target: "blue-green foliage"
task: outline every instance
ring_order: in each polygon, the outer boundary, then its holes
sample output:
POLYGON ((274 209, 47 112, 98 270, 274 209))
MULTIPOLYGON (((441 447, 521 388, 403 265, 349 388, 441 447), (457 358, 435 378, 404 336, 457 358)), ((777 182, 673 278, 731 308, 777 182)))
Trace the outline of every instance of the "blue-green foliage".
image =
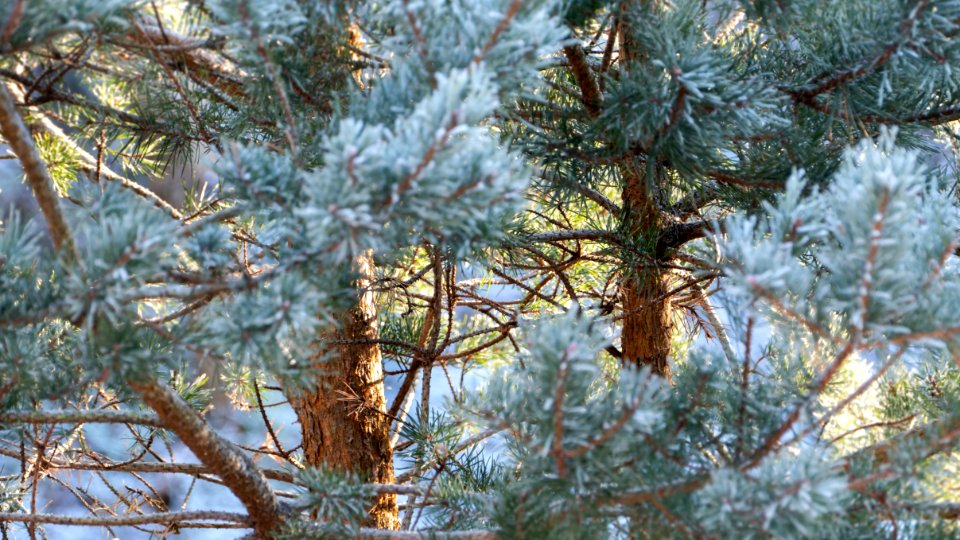
MULTIPOLYGON (((886 536, 893 527, 918 537, 956 534, 940 512, 956 465, 947 457, 960 433, 955 355, 960 348, 960 280, 955 256, 960 220, 950 175, 925 163, 942 123, 957 116, 960 2, 953 0, 634 1, 628 9, 607 1, 436 0, 371 2, 191 1, 190 17, 175 21, 148 2, 28 1, 25 16, 0 48, 3 80, 34 88, 24 99, 43 115, 45 100, 64 101, 61 120, 92 156, 147 153, 158 159, 209 150, 222 189, 192 205, 188 217, 105 178, 77 181, 79 152, 54 133, 36 137, 42 155, 72 154, 52 172, 61 185, 75 184, 63 204, 78 256, 48 251, 39 228, 12 215, 0 234, 0 412, 78 404, 97 391, 123 401, 128 381, 164 377, 200 412, 211 398, 192 370, 202 358, 236 375, 245 402, 260 401, 267 373, 287 392, 313 382, 340 317, 362 293, 377 294, 396 282, 408 304, 385 319, 384 351, 405 366, 446 369, 460 361, 494 366, 481 391, 457 404, 455 417, 423 404, 399 423, 398 465, 409 466, 415 526, 442 529, 482 528, 505 538, 846 538, 886 536), (669 381, 615 362, 625 276, 638 264, 670 283, 691 315, 707 301, 687 277, 720 274, 732 324, 722 352, 694 348, 669 381), (60 48, 84 52, 64 65, 118 91, 98 104, 56 94, 57 71, 21 70, 23 59, 62 61, 60 48), (482 279, 457 275, 456 261, 481 254, 506 282, 524 287, 524 301, 481 301, 482 279), (501 256, 508 226, 532 201, 536 216, 524 225, 575 229, 568 240, 517 243, 533 254, 501 256), (677 226, 724 217, 702 242, 716 268, 680 246, 651 250, 677 226), (492 334, 516 349, 490 362, 456 348, 492 334), (644 179, 644 208, 629 207, 624 170, 644 179), (182 43, 145 45, 139 27, 184 34, 182 43), (459 334, 460 307, 493 326, 459 334), (495 434, 492 455, 467 442, 475 433, 495 434), (575 45, 582 54, 590 80, 574 80, 575 45), (422 247, 439 261, 413 276, 422 247), (655 212, 649 228, 634 227, 632 211, 655 212), (454 338, 433 350, 425 344, 433 331, 454 338), (584 296, 567 314, 554 296, 584 296), (595 264, 570 281, 572 264, 595 264), (904 123, 897 136, 880 126, 904 123), (784 187, 776 197, 759 188, 784 187), (603 98, 583 103, 593 89, 603 98), (499 268, 516 259, 519 270, 499 268)), ((397 490, 337 472, 306 468, 295 477, 302 488, 287 537, 357 536, 376 490, 397 490)), ((0 510, 18 500, 0 476, 0 510)))
POLYGON ((627 34, 634 42, 636 60, 619 79, 610 81, 610 100, 616 104, 605 112, 602 118, 610 139, 627 148, 641 150, 651 158, 656 157, 669 163, 683 174, 698 173, 736 164, 735 141, 782 129, 788 123, 783 116, 784 96, 765 79, 767 75, 752 69, 737 57, 736 42, 718 43, 709 41, 706 32, 706 22, 700 15, 700 1, 685 0, 668 9, 649 7, 635 8, 629 13, 634 33, 627 34))
MULTIPOLYGON (((916 461, 936 448, 952 445, 956 417, 954 367, 945 365, 942 354, 958 335, 954 267, 943 264, 954 248, 959 216, 950 192, 918 161, 918 153, 894 146, 892 135, 851 148, 827 190, 805 190, 798 173, 777 202, 766 207, 766 216, 729 219, 721 246, 731 305, 775 331, 767 344, 746 359, 698 350, 679 368, 668 393, 658 378, 623 370, 616 381, 605 376, 599 354, 605 342, 603 323, 576 314, 528 329, 523 362, 497 373, 483 393, 466 406, 469 415, 486 426, 503 430, 511 452, 504 464, 513 470, 513 479, 495 490, 495 521, 507 537, 617 537, 615 516, 627 516, 658 537, 680 537, 663 514, 681 516, 687 530, 750 538, 846 538, 879 533, 886 526, 858 509, 871 501, 860 480, 897 500, 897 519, 918 519, 932 503, 928 490, 951 474, 951 459, 916 461), (879 423, 915 418, 923 424, 923 435, 901 434, 880 457, 868 448, 853 452, 842 441, 850 432, 829 438, 822 433, 863 392, 855 387, 868 381, 855 378, 849 390, 836 390, 849 382, 840 374, 857 354, 872 355, 876 364, 867 364, 881 400, 865 404, 879 423), (839 405, 825 397, 839 391, 845 399, 839 405), (653 500, 661 505, 659 510, 643 506, 653 500)), ((950 528, 934 519, 920 527, 926 534, 945 534, 950 528)))
POLYGON ((747 476, 732 468, 719 470, 713 473, 710 483, 701 490, 696 497, 697 515, 704 528, 726 536, 738 536, 742 538, 768 538, 774 535, 781 538, 801 538, 824 537, 832 520, 838 519, 844 510, 848 495, 846 479, 827 457, 815 449, 775 456, 767 459, 747 476))
POLYGON ((826 328, 832 317, 841 316, 843 329, 855 329, 866 340, 880 342, 920 332, 935 332, 947 321, 952 321, 960 286, 949 258, 955 248, 955 232, 960 226, 960 217, 949 189, 940 184, 938 178, 925 173, 916 153, 893 147, 892 136, 884 136, 877 145, 867 141, 850 150, 828 189, 812 197, 803 197, 802 173, 793 176, 777 207, 766 207, 772 218, 761 221, 753 218, 733 219, 727 226, 727 257, 731 263, 730 289, 753 299, 767 295, 784 299, 787 307, 826 328), (814 256, 818 264, 809 264, 814 256))
MULTIPOLYGON (((92 30, 102 30, 114 31, 128 28, 128 17, 139 2, 135 0, 41 0, 23 3, 20 7, 20 24, 12 32, 7 43, 0 43, 0 52, 7 52, 41 44, 52 38, 72 32, 88 32, 92 30)), ((11 19, 19 2, 10 1, 0 8, 0 18, 6 21, 11 19)))
POLYGON ((298 509, 308 509, 316 513, 321 523, 317 525, 307 522, 291 521, 281 538, 321 538, 332 538, 358 535, 358 525, 368 513, 365 500, 375 496, 376 492, 366 485, 355 475, 342 473, 324 468, 308 468, 298 473, 298 478, 305 488, 300 490, 299 496, 295 503, 298 509))
POLYGON ((343 120, 337 133, 326 140, 325 167, 305 177, 304 187, 307 204, 295 213, 304 220, 306 234, 317 251, 328 245, 331 260, 346 261, 368 250, 388 254, 390 249, 415 244, 418 238, 435 243, 441 243, 460 253, 477 246, 477 242, 497 239, 497 226, 506 214, 519 208, 528 172, 517 157, 501 150, 496 139, 477 124, 494 111, 497 103, 493 85, 480 67, 467 71, 453 71, 449 77, 438 76, 437 89, 424 98, 408 116, 398 119, 392 126, 368 125, 352 120, 343 120), (348 231, 346 237, 336 237, 337 231, 348 231))

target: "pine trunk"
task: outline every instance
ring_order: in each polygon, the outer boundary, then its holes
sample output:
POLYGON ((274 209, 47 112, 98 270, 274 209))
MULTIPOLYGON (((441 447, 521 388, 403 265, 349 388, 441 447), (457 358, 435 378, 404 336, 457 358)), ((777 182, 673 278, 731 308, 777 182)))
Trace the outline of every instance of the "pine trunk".
MULTIPOLYGON (((623 185, 622 197, 623 209, 622 223, 626 233, 639 242, 647 256, 624 269, 621 283, 623 318, 621 338, 623 364, 631 363, 637 366, 647 366, 655 373, 667 379, 671 376, 668 362, 672 324, 668 291, 668 274, 659 264, 656 244, 662 231, 663 219, 658 204, 658 178, 647 179, 644 164, 629 156, 619 164, 623 185)), ((633 5, 643 5, 652 0, 622 0, 620 4, 621 24, 620 28, 621 60, 628 71, 631 63, 643 59, 643 52, 633 40, 629 25, 635 24, 629 13, 633 5)))
MULTIPOLYGON (((393 458, 389 432, 390 422, 386 414, 382 362, 379 346, 369 341, 378 337, 376 309, 372 292, 361 292, 355 307, 340 317, 341 327, 331 335, 337 341, 368 341, 361 344, 338 344, 324 350, 319 374, 313 389, 302 393, 291 400, 301 425, 304 456, 307 464, 357 473, 368 482, 389 484, 394 482, 393 458)), ((397 529, 399 525, 396 495, 383 493, 375 501, 365 526, 387 529, 397 529)), ((362 256, 357 262, 364 278, 358 284, 358 290, 365 291, 372 273, 372 260, 362 256)))
POLYGON ((665 378, 670 379, 669 357, 672 320, 668 295, 668 277, 665 270, 659 267, 655 246, 661 230, 661 217, 652 190, 646 180, 643 169, 633 160, 622 164, 620 168, 624 184, 622 196, 625 229, 632 238, 646 238, 647 242, 637 242, 641 246, 646 245, 648 255, 624 270, 621 284, 623 317, 621 341, 623 363, 631 363, 639 367, 647 366, 655 373, 665 378))
POLYGON ((621 342, 624 362, 631 362, 637 366, 648 366, 655 373, 665 378, 670 379, 670 368, 668 362, 670 350, 671 317, 668 302, 663 299, 666 292, 663 276, 654 270, 646 269, 637 269, 637 275, 625 277, 623 304, 624 315, 621 342))

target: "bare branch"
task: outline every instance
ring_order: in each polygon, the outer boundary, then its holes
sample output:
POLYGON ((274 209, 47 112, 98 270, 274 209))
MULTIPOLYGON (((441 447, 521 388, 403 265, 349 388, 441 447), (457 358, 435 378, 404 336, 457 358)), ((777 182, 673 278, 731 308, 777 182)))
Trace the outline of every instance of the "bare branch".
POLYGON ((451 531, 447 532, 443 531, 426 531, 422 532, 408 531, 396 531, 365 528, 361 528, 359 537, 363 540, 424 540, 428 539, 445 540, 496 540, 498 537, 495 532, 486 530, 469 530, 451 531))
POLYGON ((126 423, 157 427, 164 427, 160 419, 155 416, 107 410, 97 411, 52 411, 12 412, 0 413, 0 424, 44 424, 67 423, 126 423))
POLYGON ((0 514, 0 522, 43 523, 61 525, 84 526, 125 526, 147 524, 175 524, 179 527, 189 527, 189 521, 214 521, 229 522, 216 524, 218 528, 228 528, 234 524, 247 525, 248 517, 242 514, 214 511, 190 511, 188 512, 171 512, 111 517, 95 517, 71 516, 48 514, 35 514, 4 512, 0 514))
POLYGON ((277 499, 262 472, 250 458, 221 437, 169 387, 154 380, 141 382, 129 380, 130 387, 139 394, 145 403, 155 410, 159 417, 213 473, 221 477, 225 484, 242 502, 250 515, 250 522, 257 533, 267 538, 282 525, 283 517, 277 499))
POLYGON ((52 179, 33 142, 32 136, 16 109, 13 98, 5 85, 0 83, 0 131, 20 160, 28 183, 46 220, 54 243, 58 250, 63 250, 74 260, 79 260, 75 244, 59 203, 59 199, 52 179))
POLYGON ((581 45, 577 44, 564 47, 563 51, 569 62, 572 74, 576 80, 580 88, 582 97, 582 101, 587 111, 591 117, 595 117, 599 115, 601 105, 603 98, 597 81, 592 72, 583 49, 581 45))

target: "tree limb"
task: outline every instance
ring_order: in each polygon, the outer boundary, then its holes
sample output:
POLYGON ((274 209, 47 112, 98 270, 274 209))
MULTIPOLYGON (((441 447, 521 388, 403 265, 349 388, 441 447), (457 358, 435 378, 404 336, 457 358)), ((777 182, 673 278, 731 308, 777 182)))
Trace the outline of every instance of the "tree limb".
POLYGON ((678 223, 666 228, 658 238, 656 246, 656 256, 658 259, 665 255, 667 251, 678 248, 690 241, 704 237, 713 225, 718 222, 711 220, 705 220, 701 221, 684 223, 678 223))
POLYGON ((603 100, 599 86, 596 79, 593 74, 589 65, 585 54, 581 45, 577 44, 562 48, 570 64, 571 72, 578 83, 581 91, 582 101, 587 111, 591 117, 599 116, 601 104, 603 100))
POLYGON ((498 538, 495 532, 487 530, 433 531, 415 532, 417 531, 397 531, 363 528, 360 531, 359 538, 363 540, 424 540, 428 539, 445 540, 495 540, 498 538))
POLYGON ((53 181, 34 144, 31 134, 16 109, 13 98, 5 85, 0 83, 0 132, 10 145, 21 163, 28 183, 35 197, 47 223, 55 246, 74 260, 79 260, 75 244, 59 203, 59 198, 56 192, 53 181))
POLYGON ((572 240, 610 241, 615 239, 615 235, 609 231, 597 230, 561 230, 559 231, 551 231, 534 234, 526 237, 526 240, 533 242, 551 242, 572 240))
MULTIPOLYGON (((95 516, 72 516, 49 514, 39 514, 6 512, 0 513, 0 523, 18 522, 27 523, 41 523, 61 525, 86 526, 126 526, 148 524, 175 524, 179 527, 190 526, 183 522, 192 521, 218 521, 246 525, 249 516, 235 513, 214 511, 189 511, 187 512, 170 512, 135 515, 103 517, 95 516)), ((218 528, 228 528, 230 524, 219 524, 218 528)))
POLYGON ((141 382, 128 380, 130 387, 140 395, 144 402, 154 410, 167 428, 174 432, 185 444, 211 471, 222 479, 224 483, 240 500, 249 513, 251 525, 260 536, 268 538, 282 526, 283 516, 278 501, 262 472, 251 459, 217 434, 214 430, 169 387, 154 380, 141 382))
POLYGON ((43 424, 66 423, 126 423, 157 427, 164 427, 160 419, 155 416, 107 410, 97 411, 50 411, 12 412, 0 413, 0 424, 43 424))

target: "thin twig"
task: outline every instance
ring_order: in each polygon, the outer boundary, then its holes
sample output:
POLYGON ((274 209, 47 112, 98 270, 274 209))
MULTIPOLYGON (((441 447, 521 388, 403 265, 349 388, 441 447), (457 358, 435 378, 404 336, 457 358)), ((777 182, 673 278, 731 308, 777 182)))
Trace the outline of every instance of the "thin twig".
POLYGON ((563 410, 563 406, 566 388, 566 382, 569 371, 569 363, 565 356, 560 364, 557 379, 555 386, 553 404, 553 423, 552 446, 551 454, 554 456, 557 474, 558 478, 563 479, 565 475, 565 462, 567 455, 563 447, 564 427, 563 423, 564 417, 563 410))
POLYGON ((46 424, 69 423, 125 423, 156 427, 164 427, 162 422, 157 416, 106 410, 98 411, 91 410, 89 411, 43 411, 21 412, 8 412, 0 413, 0 424, 46 424))
POLYGON ((182 527, 182 522, 193 520, 216 520, 246 525, 250 522, 248 516, 236 513, 213 511, 189 511, 187 512, 167 512, 128 516, 104 517, 71 516, 48 514, 32 514, 8 512, 0 513, 0 523, 5 522, 38 523, 79 526, 125 526, 156 523, 165 524, 177 524, 182 527))

